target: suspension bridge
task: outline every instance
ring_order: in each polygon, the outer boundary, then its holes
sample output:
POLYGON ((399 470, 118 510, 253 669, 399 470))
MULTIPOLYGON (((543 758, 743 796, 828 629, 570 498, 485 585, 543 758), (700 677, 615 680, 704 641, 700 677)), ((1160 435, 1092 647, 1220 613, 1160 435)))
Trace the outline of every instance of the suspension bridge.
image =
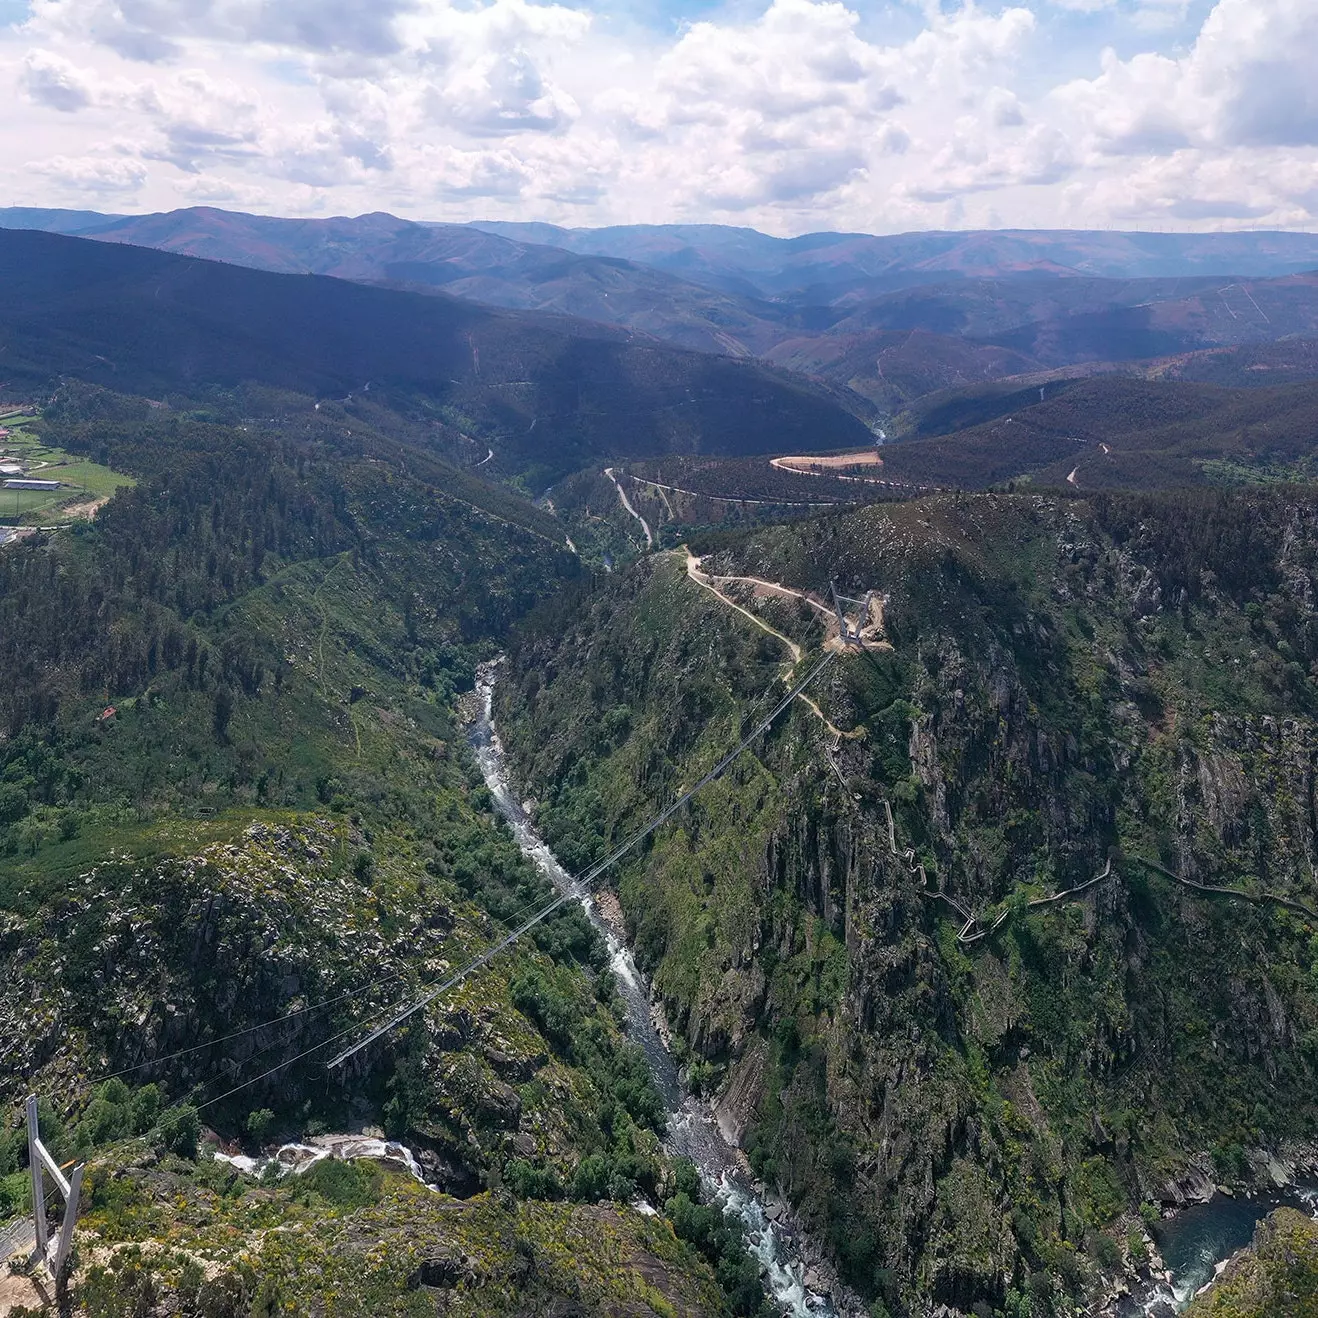
MULTIPOLYGON (((802 676, 791 682, 785 694, 718 762, 643 825, 614 846, 602 859, 571 880, 564 890, 521 919, 508 933, 438 983, 427 987, 403 1003, 393 1005, 277 1062, 268 1069, 195 1106, 200 1111, 213 1106, 334 1045, 342 1045, 325 1066, 334 1071, 461 984, 565 906, 591 896, 604 875, 652 835, 725 771, 776 723, 780 716, 813 685, 846 648, 864 649, 871 595, 857 601, 841 595, 832 587, 840 644, 832 643, 802 676), (844 603, 861 609, 854 625, 844 613, 844 603)), ((70 1182, 46 1151, 38 1136, 35 1097, 27 1101, 35 1202, 40 1205, 34 1220, 16 1222, 0 1234, 0 1259, 29 1250, 57 1274, 70 1248, 83 1167, 79 1163, 70 1182), (47 1247, 43 1174, 48 1175, 68 1206, 57 1240, 47 1247)), ((283 1024, 353 998, 401 977, 400 971, 346 993, 202 1043, 97 1077, 101 1081, 158 1066, 183 1056, 283 1024)), ((800 653, 793 643, 794 658, 800 653)))

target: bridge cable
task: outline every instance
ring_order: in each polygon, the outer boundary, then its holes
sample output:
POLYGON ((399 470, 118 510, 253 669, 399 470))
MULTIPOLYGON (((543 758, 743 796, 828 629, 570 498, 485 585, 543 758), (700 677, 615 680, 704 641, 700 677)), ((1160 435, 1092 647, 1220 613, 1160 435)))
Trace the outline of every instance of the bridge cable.
MULTIPOLYGON (((519 926, 424 995, 328 1062, 327 1070, 336 1067, 459 984, 563 906, 590 895, 594 882, 600 875, 659 828, 701 790, 722 774, 758 737, 762 735, 835 658, 835 652, 828 652, 731 751, 646 825, 637 830, 578 878, 570 880, 568 889, 536 912, 519 926)), ((208 1108, 361 1029, 363 1022, 357 1022, 280 1062, 263 1072, 196 1106, 198 1111, 208 1108)), ((393 975, 364 986, 359 990, 341 995, 317 1006, 355 996, 398 975, 393 975)), ((264 1026, 254 1026, 227 1038, 249 1033, 264 1026)), ((293 1012, 266 1025, 301 1014, 293 1012)), ((277 1043, 257 1051, 268 1052, 277 1043)), ((379 1018, 379 1011, 367 1020, 379 1018)))
POLYGON ((836 652, 827 652, 806 676, 794 685, 769 714, 710 770, 652 820, 627 838, 581 876, 571 881, 568 890, 497 943, 401 1012, 373 1030, 359 1042, 337 1054, 327 1065, 328 1070, 337 1067, 368 1045, 392 1030, 493 959, 496 955, 565 904, 589 895, 595 879, 659 828, 701 790, 718 777, 760 736, 769 729, 776 720, 833 660, 836 652))

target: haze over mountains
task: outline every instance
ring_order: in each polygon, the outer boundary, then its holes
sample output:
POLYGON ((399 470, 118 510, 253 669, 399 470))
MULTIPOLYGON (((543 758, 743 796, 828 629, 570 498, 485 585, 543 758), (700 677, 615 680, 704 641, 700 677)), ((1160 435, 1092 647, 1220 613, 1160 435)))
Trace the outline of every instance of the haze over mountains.
POLYGON ((753 230, 714 225, 640 225, 593 229, 566 229, 536 223, 478 222, 474 227, 579 253, 622 257, 704 282, 724 282, 729 288, 735 279, 762 295, 831 302, 844 295, 872 294, 914 284, 1019 273, 1048 273, 1122 279, 1217 274, 1226 270, 1253 276, 1279 275, 1318 266, 1318 236, 1296 232, 1177 234, 1094 231, 1005 230, 925 231, 892 235, 814 233, 784 240, 753 230))
POLYGON ((686 347, 732 355, 762 356, 855 389, 883 409, 905 400, 876 374, 873 363, 893 346, 883 333, 908 330, 985 343, 1020 356, 979 360, 950 345, 928 342, 926 374, 941 384, 966 383, 1007 365, 1024 370, 1084 362, 1147 358, 1318 331, 1318 283, 1303 272, 1318 270, 1318 236, 1303 234, 1160 234, 1009 231, 894 235, 813 234, 789 240, 722 226, 641 226, 570 231, 540 224, 425 225, 382 214, 309 220, 271 218, 198 207, 145 217, 15 208, 0 212, 0 226, 41 228, 287 273, 311 273, 446 293, 507 308, 554 311, 624 327, 686 347))
POLYGON ((1256 389, 1314 380, 1318 305, 1318 236, 1301 234, 949 233, 894 235, 815 234, 788 240, 721 226, 640 226, 586 231, 531 224, 426 225, 383 214, 315 220, 262 217, 201 207, 140 217, 13 208, 0 214, 3 253, 10 286, 11 369, 74 369, 89 379, 148 391, 255 380, 304 393, 342 397, 370 386, 430 429, 432 446, 458 462, 490 461, 489 476, 522 476, 538 489, 598 459, 698 455, 724 459, 791 450, 817 452, 867 443, 873 428, 914 444, 886 461, 898 486, 978 486, 1023 475, 1074 484, 1168 484, 1202 479, 1202 463, 1295 464, 1311 446, 1307 393, 1238 403, 1203 386, 1256 389), (1165 396, 1174 413, 1217 418, 1196 443, 1141 402, 1165 396), (1055 418, 1055 403, 1034 391, 1087 379, 1082 415, 1055 418), (1258 421, 1275 402, 1287 423, 1271 433, 1258 421), (136 328, 126 336, 116 326, 123 314, 136 328))

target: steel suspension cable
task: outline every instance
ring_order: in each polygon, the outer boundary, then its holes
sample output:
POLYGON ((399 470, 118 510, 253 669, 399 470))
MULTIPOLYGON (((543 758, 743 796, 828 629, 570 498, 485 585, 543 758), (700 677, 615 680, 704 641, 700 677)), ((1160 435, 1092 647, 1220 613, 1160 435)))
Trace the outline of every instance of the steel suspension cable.
POLYGON ((388 1033, 465 979, 565 904, 590 894, 594 880, 658 829, 701 790, 718 777, 760 736, 769 729, 776 720, 833 660, 836 652, 827 652, 811 669, 748 734, 709 771, 647 824, 632 834, 578 878, 572 880, 567 891, 551 902, 515 930, 408 1007, 372 1031, 360 1041, 336 1055, 326 1066, 330 1069, 335 1068, 379 1038, 388 1033))

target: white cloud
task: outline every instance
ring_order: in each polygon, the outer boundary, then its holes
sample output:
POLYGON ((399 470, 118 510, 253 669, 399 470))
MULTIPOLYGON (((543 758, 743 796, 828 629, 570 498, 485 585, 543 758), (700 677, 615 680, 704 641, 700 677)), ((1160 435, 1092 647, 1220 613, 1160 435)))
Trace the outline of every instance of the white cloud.
POLYGON ((140 160, 113 154, 95 154, 73 158, 61 155, 26 162, 25 168, 35 174, 44 176, 66 193, 87 194, 98 197, 110 194, 134 193, 140 189, 147 177, 147 169, 140 160))
POLYGON ((925 0, 915 27, 892 35, 851 0, 751 0, 664 34, 572 7, 577 0, 35 0, 31 21, 0 39, 0 107, 0 169, 14 186, 35 154, 45 163, 28 178, 23 200, 135 191, 153 208, 207 201, 289 213, 391 209, 414 216, 546 218, 575 224, 704 219, 748 223, 779 232, 825 227, 879 229, 949 225, 1172 222, 1200 228, 1253 222, 1306 223, 1318 202, 1318 82, 1307 67, 1318 44, 1316 0, 1219 0, 1189 41, 1164 49, 1155 28, 1184 18, 1183 0, 925 0), (1097 31, 1122 33, 1127 55, 1077 48, 1054 60, 1062 36, 1085 42, 1097 31), (1088 71, 1059 85, 1051 64, 1088 71))
POLYGON ((1059 99, 1069 100, 1091 118, 1091 130, 1101 148, 1121 152, 1160 151, 1183 146, 1318 146, 1318 84, 1313 75, 1318 48, 1318 6, 1311 0, 1218 0, 1191 49, 1178 59, 1148 52, 1125 61, 1106 51, 1101 76, 1059 89, 1059 99))
POLYGON ((359 55, 388 55, 400 49, 396 28, 399 17, 412 8, 411 0, 234 0, 33 0, 31 27, 75 37, 94 32, 96 40, 129 59, 151 62, 175 58, 191 40, 210 40, 238 44, 260 43, 327 53, 348 52, 359 55))
POLYGON ((67 113, 75 112, 89 106, 93 94, 77 68, 67 60, 50 51, 33 51, 25 58, 22 79, 22 86, 27 96, 36 104, 67 113))

